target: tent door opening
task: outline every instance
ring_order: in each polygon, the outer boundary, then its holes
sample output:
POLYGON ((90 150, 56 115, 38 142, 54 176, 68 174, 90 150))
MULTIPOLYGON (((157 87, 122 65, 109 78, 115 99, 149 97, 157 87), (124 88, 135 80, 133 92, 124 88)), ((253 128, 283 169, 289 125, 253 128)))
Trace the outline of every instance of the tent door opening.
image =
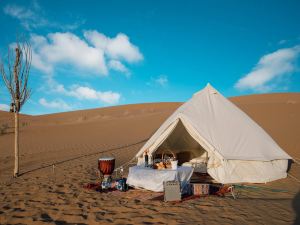
POLYGON ((175 128, 172 132, 157 149, 153 156, 156 158, 162 157, 162 154, 169 154, 169 150, 174 153, 178 161, 178 165, 188 166, 192 166, 195 168, 195 172, 205 173, 207 172, 208 152, 189 134, 181 120, 180 119, 175 128))

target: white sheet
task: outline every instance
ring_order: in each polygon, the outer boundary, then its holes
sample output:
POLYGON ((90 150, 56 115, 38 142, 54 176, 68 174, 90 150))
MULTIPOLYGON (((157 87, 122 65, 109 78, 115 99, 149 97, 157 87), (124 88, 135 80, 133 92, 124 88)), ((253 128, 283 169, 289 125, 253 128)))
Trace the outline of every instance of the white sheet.
POLYGON ((129 172, 127 180, 127 184, 130 186, 137 188, 142 188, 156 192, 163 192, 163 182, 166 181, 171 181, 176 180, 181 182, 181 187, 183 187, 189 182, 193 172, 193 168, 191 167, 183 167, 181 166, 177 168, 177 170, 168 169, 162 170, 153 169, 140 166, 129 167, 129 172))

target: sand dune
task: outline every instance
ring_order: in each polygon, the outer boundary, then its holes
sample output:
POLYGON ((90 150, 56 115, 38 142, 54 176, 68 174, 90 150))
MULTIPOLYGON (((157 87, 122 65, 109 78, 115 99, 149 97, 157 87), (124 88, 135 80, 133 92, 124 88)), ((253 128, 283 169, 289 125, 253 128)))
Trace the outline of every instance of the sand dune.
POLYGON ((287 93, 285 94, 275 94, 253 95, 248 96, 238 97, 231 98, 231 102, 232 101, 252 118, 269 133, 278 144, 287 152, 294 157, 300 157, 300 144, 299 140, 300 130, 300 93, 287 93))
MULTIPOLYGON (((16 179, 11 178, 13 167, 13 119, 12 114, 0 111, 0 126, 9 126, 0 136, 0 224, 18 224, 45 223, 60 224, 69 223, 80 224, 108 223, 112 222, 120 224, 162 223, 175 224, 189 223, 228 224, 292 224, 296 217, 300 218, 299 205, 300 199, 299 184, 294 178, 288 178, 260 186, 275 189, 285 190, 289 192, 277 193, 266 190, 242 190, 239 200, 234 200, 229 196, 225 198, 219 198, 214 196, 186 201, 178 204, 162 202, 157 194, 145 191, 132 190, 126 193, 117 192, 105 193, 99 193, 82 189, 83 184, 96 181, 97 159, 104 155, 115 155, 117 162, 117 166, 129 161, 144 143, 160 125, 181 103, 151 103, 145 104, 128 105, 70 112, 36 116, 22 115, 20 124, 21 128, 21 170, 22 176, 16 179)), ((255 95, 231 98, 230 100, 243 110, 267 131, 285 151, 297 160, 300 156, 300 145, 298 140, 300 135, 300 93, 289 93, 287 94, 277 94, 255 95)), ((291 175, 300 180, 300 166, 294 163, 290 171, 291 175)))

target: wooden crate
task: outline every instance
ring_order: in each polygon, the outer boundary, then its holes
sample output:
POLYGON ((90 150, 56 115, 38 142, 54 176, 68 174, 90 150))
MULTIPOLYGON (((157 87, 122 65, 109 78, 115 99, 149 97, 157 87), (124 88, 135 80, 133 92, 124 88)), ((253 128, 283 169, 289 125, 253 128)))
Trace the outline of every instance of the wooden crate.
POLYGON ((200 196, 204 196, 209 195, 209 184, 197 183, 193 183, 192 185, 193 195, 200 196))

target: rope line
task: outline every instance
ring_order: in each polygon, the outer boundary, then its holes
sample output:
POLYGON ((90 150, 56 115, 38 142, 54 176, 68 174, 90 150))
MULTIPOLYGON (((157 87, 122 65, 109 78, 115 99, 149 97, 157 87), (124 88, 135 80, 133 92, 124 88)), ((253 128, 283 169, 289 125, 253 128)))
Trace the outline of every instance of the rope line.
POLYGON ((264 187, 255 186, 245 185, 234 184, 233 186, 236 188, 245 189, 261 190, 264 190, 274 192, 280 192, 287 193, 291 191, 280 189, 275 189, 264 187))
MULTIPOLYGON (((117 150, 124 148, 134 146, 145 142, 149 139, 145 139, 134 143, 124 145, 116 147, 109 148, 105 150, 101 151, 96 151, 91 153, 78 156, 68 159, 45 165, 41 167, 36 168, 28 171, 26 171, 20 174, 20 176, 21 176, 28 173, 36 171, 42 169, 50 167, 53 167, 54 164, 55 166, 61 164, 72 161, 78 159, 95 155, 99 154, 106 153, 117 150)), ((129 161, 129 162, 133 160, 134 158, 133 159, 129 161)), ((124 164, 126 164, 125 162, 124 164)))
POLYGON ((296 158, 293 159, 294 163, 295 163, 299 165, 300 165, 300 160, 296 158), (296 159, 297 159, 297 160, 296 161, 296 159), (299 160, 299 161, 298 162, 298 160, 299 160))
POLYGON ((288 173, 288 176, 292 178, 298 182, 299 184, 300 182, 300 180, 298 179, 294 176, 288 173))

